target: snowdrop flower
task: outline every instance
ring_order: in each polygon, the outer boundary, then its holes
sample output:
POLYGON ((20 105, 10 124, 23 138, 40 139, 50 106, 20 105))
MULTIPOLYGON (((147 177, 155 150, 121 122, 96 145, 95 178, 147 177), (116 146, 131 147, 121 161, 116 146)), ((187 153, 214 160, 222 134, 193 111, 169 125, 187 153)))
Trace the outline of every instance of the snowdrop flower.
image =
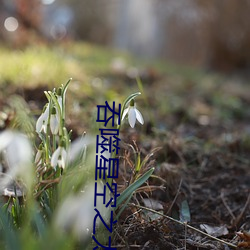
POLYGON ((69 164, 70 164, 80 159, 84 160, 86 157, 87 146, 88 147, 94 147, 95 145, 94 143, 96 142, 95 138, 91 136, 87 135, 84 134, 83 136, 78 138, 72 142, 69 148, 68 153, 68 160, 69 164))
POLYGON ((65 233, 71 233, 79 239, 83 240, 88 238, 91 239, 93 224, 94 215, 93 200, 94 189, 87 189, 84 193, 77 195, 71 195, 66 198, 63 202, 56 214, 55 219, 55 223, 56 229, 60 229, 58 230, 65 233))
POLYGON ((21 177, 27 186, 31 185, 33 180, 32 161, 32 155, 33 157, 32 148, 30 142, 27 137, 23 134, 15 132, 8 130, 0 133, 0 152, 2 152, 5 160, 7 164, 8 169, 4 179, 1 179, 1 188, 7 185, 11 182, 17 177, 21 177))
POLYGON ((38 119, 36 125, 36 132, 39 133, 43 131, 45 134, 47 131, 47 127, 49 116, 49 104, 47 104, 44 109, 42 114, 41 115, 38 119))
POLYGON ((64 169, 66 164, 67 158, 67 153, 64 147, 63 143, 62 142, 54 152, 52 155, 51 160, 51 165, 55 170, 56 166, 58 166, 63 169, 64 169))
POLYGON ((122 118, 122 121, 128 113, 128 120, 131 127, 134 128, 136 120, 137 120, 142 124, 144 124, 144 120, 141 113, 140 112, 135 106, 135 104, 133 98, 130 102, 130 106, 124 110, 122 118))
MULTIPOLYGON (((56 228, 59 232, 70 233, 74 235, 77 238, 82 241, 91 239, 92 234, 93 230, 93 221, 96 214, 94 208, 93 199, 93 195, 95 192, 95 187, 94 183, 87 183, 79 194, 72 194, 67 197, 62 203, 59 207, 56 213, 55 218, 54 224, 56 228)), ((97 208, 105 221, 108 221, 110 216, 110 208, 106 208, 103 202, 103 197, 99 196, 97 198, 97 208)), ((101 182, 97 184, 97 188, 98 192, 103 192, 103 185, 101 182)), ((98 218, 97 220, 96 225, 99 226, 102 222, 98 218)))
POLYGON ((59 129, 60 122, 59 121, 58 113, 55 107, 53 107, 51 112, 50 121, 50 129, 52 134, 55 135, 58 133, 59 129))

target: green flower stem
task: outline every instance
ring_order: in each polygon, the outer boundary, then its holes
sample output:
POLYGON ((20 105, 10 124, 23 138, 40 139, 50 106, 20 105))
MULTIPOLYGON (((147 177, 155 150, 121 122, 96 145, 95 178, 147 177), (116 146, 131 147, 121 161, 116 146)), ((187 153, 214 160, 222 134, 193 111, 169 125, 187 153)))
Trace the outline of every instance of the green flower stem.
POLYGON ((62 120, 63 118, 62 124, 63 128, 65 126, 64 122, 65 124, 65 108, 66 96, 66 92, 70 82, 71 82, 72 78, 70 78, 67 83, 63 86, 62 93, 62 120))
POLYGON ((52 135, 52 147, 53 153, 56 149, 56 135, 52 135))

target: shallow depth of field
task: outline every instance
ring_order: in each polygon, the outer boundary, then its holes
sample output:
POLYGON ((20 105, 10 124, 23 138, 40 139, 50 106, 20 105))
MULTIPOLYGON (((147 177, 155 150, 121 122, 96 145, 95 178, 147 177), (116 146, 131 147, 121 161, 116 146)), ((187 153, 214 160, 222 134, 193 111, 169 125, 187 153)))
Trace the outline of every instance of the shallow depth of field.
POLYGON ((250 54, 249 1, 242 0, 240 4, 235 0, 202 2, 193 0, 178 2, 172 0, 115 2, 110 0, 105 3, 98 1, 38 1, 20 0, 0 3, 0 166, 1 173, 0 184, 0 249, 16 250, 51 249, 79 250, 86 249, 97 249, 92 238, 94 214, 94 196, 93 192, 96 136, 101 125, 97 123, 97 106, 106 102, 124 103, 127 97, 140 92, 134 100, 145 121, 143 125, 137 120, 134 128, 130 127, 129 119, 125 117, 120 128, 119 173, 119 177, 113 180, 124 199, 114 210, 114 215, 117 219, 111 234, 99 223, 96 235, 104 247, 98 249, 144 249, 157 250, 250 249, 250 54), (72 79, 65 90, 65 101, 59 130, 55 133, 37 131, 37 121, 44 110, 44 106, 49 102, 51 118, 53 113, 53 108, 60 109, 59 88, 72 79), (25 134, 30 142, 32 165, 26 164, 29 149, 19 144, 25 134), (67 161, 63 161, 63 153, 54 161, 53 153, 60 147, 67 149, 67 161), (43 152, 39 159, 35 156, 41 147, 43 152), (12 150, 11 141, 17 142, 12 150), (145 177, 153 169, 152 175, 145 177))

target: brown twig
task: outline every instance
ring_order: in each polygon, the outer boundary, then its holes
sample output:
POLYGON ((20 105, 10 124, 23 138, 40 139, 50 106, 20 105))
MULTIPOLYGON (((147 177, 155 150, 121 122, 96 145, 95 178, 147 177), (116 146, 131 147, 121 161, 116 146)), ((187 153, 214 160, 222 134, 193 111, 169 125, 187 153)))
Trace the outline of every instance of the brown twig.
POLYGON ((250 194, 249 192, 247 200, 240 214, 235 218, 233 222, 234 226, 237 226, 240 221, 244 215, 250 203, 250 194))
POLYGON ((171 212, 172 208, 175 203, 178 196, 179 195, 182 184, 182 179, 181 179, 179 184, 178 189, 174 198, 169 208, 168 209, 167 213, 165 214, 169 214, 171 212))
POLYGON ((137 205, 133 203, 129 203, 128 205, 132 206, 149 211, 156 214, 160 215, 172 221, 182 225, 185 227, 185 226, 190 229, 200 233, 212 239, 220 242, 229 246, 233 248, 237 248, 237 246, 233 244, 220 239, 210 235, 202 231, 187 224, 187 222, 182 222, 172 218, 172 217, 165 215, 152 209, 139 205, 137 205))
POLYGON ((228 205, 226 201, 224 196, 224 192, 222 191, 220 196, 223 203, 226 208, 231 216, 234 222, 236 219, 236 218, 233 213, 229 206, 228 205))

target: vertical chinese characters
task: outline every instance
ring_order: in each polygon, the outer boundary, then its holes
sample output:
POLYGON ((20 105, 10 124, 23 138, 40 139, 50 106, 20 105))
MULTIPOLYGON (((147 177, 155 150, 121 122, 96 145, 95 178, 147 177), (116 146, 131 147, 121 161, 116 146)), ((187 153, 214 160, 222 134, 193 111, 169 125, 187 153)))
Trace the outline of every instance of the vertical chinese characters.
POLYGON ((92 237, 98 246, 95 247, 94 250, 100 247, 104 249, 117 249, 112 247, 111 246, 111 236, 109 236, 108 242, 108 246, 105 246, 98 242, 95 236, 96 232, 96 221, 98 217, 102 223, 111 234, 113 230, 113 225, 117 222, 114 218, 113 210, 116 206, 117 196, 118 198, 120 194, 117 193, 117 183, 113 183, 113 178, 118 178, 119 170, 119 158, 116 157, 120 149, 119 144, 120 140, 119 135, 119 129, 114 129, 115 121, 117 121, 117 125, 120 125, 121 119, 121 104, 118 105, 118 111, 115 110, 115 101, 111 108, 106 100, 105 105, 97 105, 97 122, 103 123, 104 128, 99 129, 100 133, 96 138, 96 151, 95 174, 95 182, 94 205, 94 209, 96 213, 93 223, 93 235, 92 237), (110 213, 108 224, 105 220, 98 209, 97 210, 98 201, 101 202, 110 213), (113 128, 107 128, 108 122, 113 128), (98 197, 102 197, 101 201, 98 197))

